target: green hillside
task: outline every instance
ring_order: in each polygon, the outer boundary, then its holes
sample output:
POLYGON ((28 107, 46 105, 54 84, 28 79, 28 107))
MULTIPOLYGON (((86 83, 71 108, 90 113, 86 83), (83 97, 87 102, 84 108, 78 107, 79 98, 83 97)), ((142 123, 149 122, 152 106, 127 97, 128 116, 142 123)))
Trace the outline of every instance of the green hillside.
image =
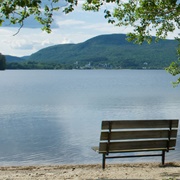
POLYGON ((168 66, 172 61, 176 60, 176 52, 177 42, 174 40, 161 40, 160 42, 156 43, 149 44, 145 43, 142 45, 137 45, 126 41, 126 35, 118 34, 112 34, 110 35, 103 35, 95 37, 86 41, 82 43, 76 44, 62 44, 49 47, 41 50, 33 54, 29 57, 29 61, 32 61, 44 63, 52 63, 64 65, 70 65, 74 68, 127 68, 153 68, 160 69, 168 66))
POLYGON ((13 56, 9 55, 5 55, 6 59, 6 60, 8 63, 17 62, 22 62, 26 59, 24 59, 20 57, 13 56))
POLYGON ((6 59, 6 69, 25 69, 24 66, 25 68, 24 63, 25 65, 25 59, 22 57, 13 56, 9 55, 5 55, 6 59))
POLYGON ((76 44, 63 44, 52 46, 42 49, 28 57, 24 58, 13 57, 11 56, 6 56, 8 69, 103 69, 120 69, 124 68, 135 69, 162 69, 168 66, 173 61, 177 59, 176 54, 177 42, 174 40, 162 40, 157 43, 150 44, 145 43, 141 45, 133 44, 133 42, 128 42, 126 39, 126 35, 120 34, 112 34, 108 35, 101 35, 90 39, 84 42, 76 44))

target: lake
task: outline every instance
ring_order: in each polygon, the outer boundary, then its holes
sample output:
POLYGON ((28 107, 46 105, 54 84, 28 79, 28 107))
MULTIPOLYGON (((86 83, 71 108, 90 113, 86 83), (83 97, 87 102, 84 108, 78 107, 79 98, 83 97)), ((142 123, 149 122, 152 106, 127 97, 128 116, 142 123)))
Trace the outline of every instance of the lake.
MULTIPOLYGON (((180 87, 173 88, 171 83, 175 78, 162 70, 9 70, 0 72, 0 128, 0 166, 13 165, 35 165, 58 164, 78 164, 101 163, 102 156, 91 150, 91 146, 98 145, 102 120, 106 120, 153 119, 180 119, 180 87)), ((180 143, 178 140, 176 150, 167 154, 167 161, 180 161, 180 143)), ((115 162, 126 161, 160 161, 160 158, 148 158, 142 159, 138 158, 122 159, 116 159, 115 162)))

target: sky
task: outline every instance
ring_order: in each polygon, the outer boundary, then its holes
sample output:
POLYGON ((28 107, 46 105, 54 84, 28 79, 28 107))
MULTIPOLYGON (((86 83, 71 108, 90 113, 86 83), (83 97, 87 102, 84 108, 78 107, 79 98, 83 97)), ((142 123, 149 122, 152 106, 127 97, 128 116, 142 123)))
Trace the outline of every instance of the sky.
MULTIPOLYGON (((104 34, 111 34, 118 33, 125 34, 132 31, 132 27, 117 27, 111 24, 108 24, 107 20, 104 17, 103 11, 97 12, 86 12, 81 9, 81 7, 77 7, 74 12, 70 13, 66 15, 62 12, 56 13, 54 17, 54 21, 52 27, 52 32, 49 34, 41 30, 41 26, 31 17, 24 23, 24 26, 17 35, 13 35, 18 31, 18 27, 14 27, 7 24, 0 28, 0 53, 7 55, 11 55, 20 57, 30 55, 35 52, 46 47, 58 44, 73 43, 78 43, 83 42, 93 37, 104 34)), ((177 30, 175 33, 168 36, 170 39, 174 37, 174 34, 179 34, 177 30)))

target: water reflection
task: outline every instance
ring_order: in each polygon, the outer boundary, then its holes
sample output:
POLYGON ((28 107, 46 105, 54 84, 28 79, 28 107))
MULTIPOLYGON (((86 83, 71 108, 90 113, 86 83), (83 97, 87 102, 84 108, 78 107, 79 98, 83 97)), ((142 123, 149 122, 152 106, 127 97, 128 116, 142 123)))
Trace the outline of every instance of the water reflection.
MULTIPOLYGON (((2 76, 3 81, 0 87, 1 100, 0 103, 0 125, 1 129, 0 134, 0 165, 48 164, 87 163, 101 163, 101 156, 91 150, 91 146, 98 145, 100 132, 101 121, 104 119, 149 119, 176 118, 180 119, 180 114, 179 110, 180 104, 180 96, 179 89, 173 89, 170 84, 171 78, 163 71, 125 71, 32 71, 6 71, 2 76)), ((180 151, 180 143, 178 140, 177 149, 168 155, 169 160, 180 160, 178 154, 180 151)), ((125 159, 122 161, 129 161, 125 159)))

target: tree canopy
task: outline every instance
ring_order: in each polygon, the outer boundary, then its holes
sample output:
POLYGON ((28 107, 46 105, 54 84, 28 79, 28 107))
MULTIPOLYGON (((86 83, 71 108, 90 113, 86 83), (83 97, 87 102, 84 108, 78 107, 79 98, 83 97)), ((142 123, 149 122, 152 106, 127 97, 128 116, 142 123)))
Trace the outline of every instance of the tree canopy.
MULTIPOLYGON (((135 43, 141 43, 145 41, 150 43, 152 40, 152 31, 155 31, 156 36, 156 40, 161 39, 166 39, 169 33, 180 29, 180 0, 115 0, 85 0, 82 8, 86 11, 98 11, 103 8, 104 12, 104 15, 108 22, 113 24, 117 26, 132 26, 134 31, 134 32, 128 34, 128 41, 135 41, 135 43)), ((4 22, 8 20, 10 24, 19 24, 21 29, 22 25, 23 27, 24 20, 31 16, 41 24, 42 24, 42 29, 50 33, 51 31, 51 25, 53 21, 53 14, 58 10, 62 9, 64 13, 68 13, 74 10, 80 0, 64 0, 63 2, 59 0, 47 0, 43 1, 39 0, 0 0, 0 25, 3 25, 4 22)), ((173 75, 176 75, 180 73, 179 58, 180 50, 178 45, 177 49, 177 53, 178 61, 172 63, 170 67, 166 69, 173 75)), ((180 34, 175 38, 178 40, 180 39, 180 34)), ((180 79, 176 82, 180 84, 180 79)))
POLYGON ((5 56, 0 53, 0 70, 5 70, 6 68, 6 60, 5 56))

